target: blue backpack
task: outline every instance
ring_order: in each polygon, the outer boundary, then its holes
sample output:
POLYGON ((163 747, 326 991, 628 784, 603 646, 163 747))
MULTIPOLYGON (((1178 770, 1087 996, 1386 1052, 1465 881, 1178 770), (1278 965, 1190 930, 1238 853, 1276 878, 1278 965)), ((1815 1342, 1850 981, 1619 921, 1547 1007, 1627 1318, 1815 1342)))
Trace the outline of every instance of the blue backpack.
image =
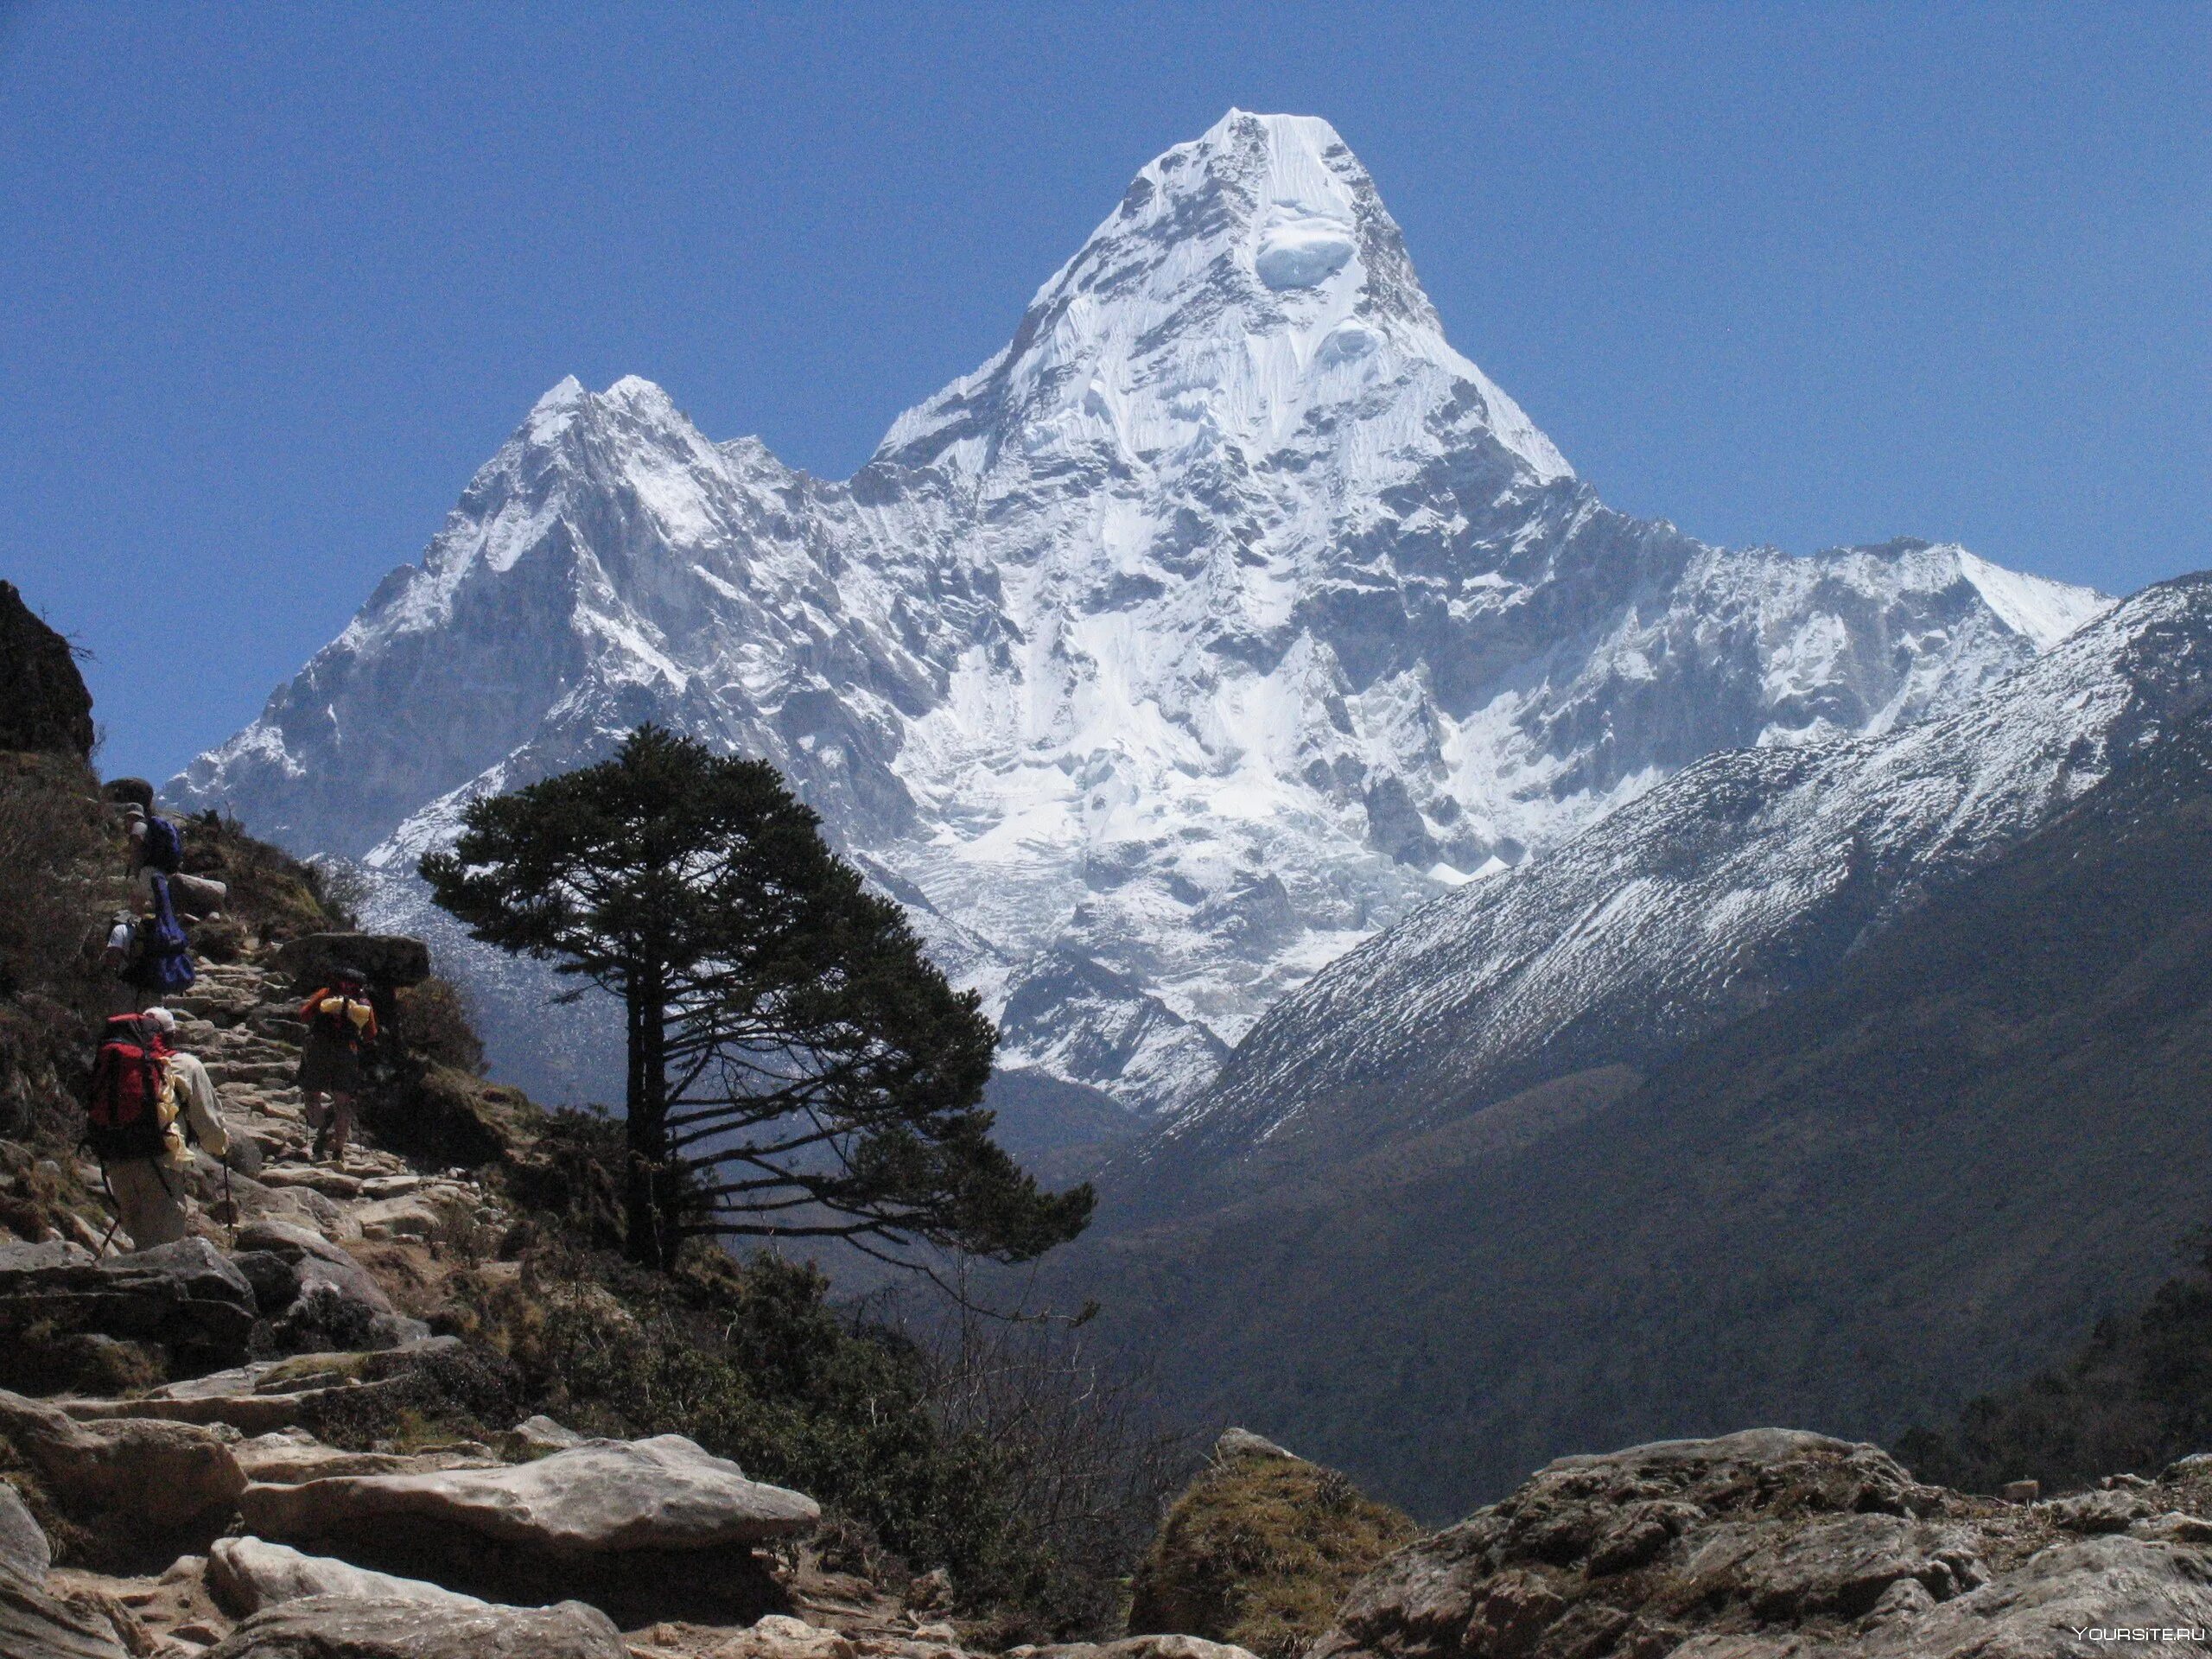
POLYGON ((181 868, 184 846, 181 830, 173 821, 156 813, 148 814, 143 861, 150 869, 165 874, 176 874, 181 868))
POLYGON ((174 993, 192 985, 197 976, 190 959, 188 938, 175 916, 167 875, 156 873, 150 876, 155 901, 151 924, 143 944, 146 976, 142 982, 165 993, 174 993))

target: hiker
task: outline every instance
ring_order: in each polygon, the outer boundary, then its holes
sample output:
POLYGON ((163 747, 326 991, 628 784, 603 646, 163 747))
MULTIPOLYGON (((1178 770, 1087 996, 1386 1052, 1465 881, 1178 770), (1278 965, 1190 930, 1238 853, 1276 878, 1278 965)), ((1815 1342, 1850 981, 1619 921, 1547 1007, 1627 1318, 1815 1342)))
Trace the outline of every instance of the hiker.
POLYGON ((109 1019, 93 1065, 86 1140, 99 1161, 122 1227, 137 1251, 179 1241, 188 1236, 185 1183, 191 1164, 188 1135, 216 1158, 227 1160, 232 1148, 210 1080, 196 1057, 179 1055, 170 1044, 177 1024, 171 1011, 156 1006, 142 1012, 109 1019))
POLYGON ((158 994, 153 988, 137 983, 133 970, 137 963, 139 920, 128 908, 115 911, 101 957, 102 970, 110 979, 105 1012, 109 1016, 135 1013, 156 1000, 158 994))
POLYGON ((353 1123, 354 1098, 363 1081, 362 1047, 378 1038, 377 1020, 359 976, 340 973, 329 986, 316 991, 302 1005, 299 1015, 308 1029, 296 1077, 308 1121, 316 1130, 313 1157, 343 1166, 353 1123))
POLYGON ((126 834, 130 843, 126 874, 134 880, 144 875, 149 882, 153 874, 175 875, 181 869, 183 849, 182 835, 175 822, 134 802, 126 804, 126 834))
POLYGON ((102 955, 102 966, 115 977, 109 994, 109 1014, 136 1013, 189 987, 198 977, 190 960, 188 938, 176 918, 169 894, 168 875, 157 871, 149 874, 152 901, 143 914, 135 917, 126 909, 115 912, 102 955))

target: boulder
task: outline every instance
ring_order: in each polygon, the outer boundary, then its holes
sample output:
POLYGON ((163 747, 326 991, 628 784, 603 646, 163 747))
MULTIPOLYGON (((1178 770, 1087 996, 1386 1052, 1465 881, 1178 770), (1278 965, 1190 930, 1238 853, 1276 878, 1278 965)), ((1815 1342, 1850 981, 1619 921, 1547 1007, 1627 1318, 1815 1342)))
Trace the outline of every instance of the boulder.
POLYGON ((530 1417, 501 1436, 501 1449, 512 1462, 535 1459, 588 1444, 589 1438, 563 1426, 549 1417, 540 1414, 530 1417))
POLYGON ((1236 1458, 1249 1456, 1289 1459, 1295 1456, 1281 1446, 1251 1431, 1231 1426, 1217 1438, 1211 1453, 1213 1461, 1220 1463, 1236 1458))
POLYGON ((232 1251, 230 1260, 252 1287, 257 1306, 264 1317, 272 1317, 289 1307, 298 1298, 301 1287, 300 1274, 293 1262, 275 1252, 249 1249, 232 1251))
POLYGON ((711 1659, 855 1659, 855 1648, 852 1640, 838 1631, 813 1625, 789 1615, 772 1614, 763 1617, 745 1630, 715 1645, 711 1659))
POLYGON ((1419 1533, 1410 1516, 1363 1496, 1344 1475, 1296 1457, 1249 1431, 1231 1429, 1217 1440, 1211 1458, 1163 1516, 1157 1535, 1133 1573, 1125 1628, 1132 1637, 1190 1637, 1274 1656, 1299 1652, 1325 1628, 1337 1608, 1363 1576, 1419 1533))
POLYGON ((156 798, 155 786, 148 780, 130 776, 106 780, 102 785, 101 793, 104 800, 119 807, 135 805, 149 814, 153 810, 156 798))
POLYGON ((275 969, 307 989, 326 984, 340 972, 354 973, 372 988, 396 988, 417 984, 430 976, 428 948, 422 941, 404 936, 333 932, 309 935, 287 942, 276 951, 275 969))
POLYGON ((543 1609, 437 1605, 390 1596, 319 1595, 281 1603, 249 1618, 207 1655, 207 1659, 630 1659, 613 1623, 598 1610, 571 1600, 543 1609))
POLYGON ((219 880, 180 872, 171 874, 168 879, 174 904, 180 912, 197 916, 207 916, 219 912, 227 901, 227 884, 219 880))
POLYGON ((95 740, 92 697, 77 667, 76 654, 69 641, 31 611, 13 583, 0 580, 0 750, 54 752, 87 760, 95 740))
POLYGON ((681 1436, 664 1435, 639 1441, 594 1440, 529 1463, 494 1470, 325 1478, 293 1485, 257 1484, 246 1488, 239 1505, 250 1529, 279 1539, 351 1538, 385 1530, 395 1518, 407 1517, 467 1531, 539 1555, 574 1558, 645 1551, 686 1551, 762 1543, 805 1534, 819 1521, 818 1506, 801 1494, 747 1479, 736 1464, 712 1456, 681 1436))
POLYGON ((2076 1533, 2092 1535, 2126 1531, 2133 1522, 2149 1518, 2157 1513, 2154 1504, 2134 1491, 2124 1489, 2092 1491, 2044 1502, 2037 1507, 2058 1527, 2076 1533))
POLYGON ((307 1555, 284 1546, 249 1536, 219 1538, 211 1546, 207 1559, 207 1583, 219 1604, 235 1618, 245 1618, 272 1605, 317 1596, 345 1596, 400 1600, 444 1607, 486 1608, 490 1604, 456 1594, 429 1582, 371 1572, 334 1558, 307 1555))
POLYGON ((1255 1659, 1249 1650, 1239 1646, 1185 1635, 1164 1634, 1136 1636, 1103 1643, 1071 1643, 1020 1647, 1010 1650, 1007 1659, 1255 1659))
POLYGON ((11 1572, 34 1582, 41 1581, 51 1567, 51 1549, 48 1538, 12 1485, 0 1480, 0 1573, 11 1572))
POLYGON ((2111 1490, 2030 1507, 1920 1485, 1879 1448, 1771 1428, 1555 1461, 1503 1501, 1402 1551, 1357 1586, 1308 1659, 1418 1655, 1668 1655, 1678 1659, 2048 1659, 2126 1646, 2126 1631, 2212 1627, 2212 1522, 2192 1513, 2203 1492, 2117 1478, 2111 1490), (2058 1528, 2094 1535, 2051 1539, 2058 1528))
POLYGON ((291 1294, 283 1306, 270 1309, 265 1299, 261 1305, 271 1319, 271 1335, 278 1351, 296 1353, 341 1350, 361 1351, 391 1349, 429 1337, 426 1323, 399 1314, 369 1272, 340 1247, 306 1228, 264 1215, 239 1229, 237 1242, 244 1252, 275 1259, 291 1274, 291 1294))
POLYGON ((162 1534, 200 1522, 226 1511, 247 1484, 225 1440, 201 1426, 138 1417, 84 1425, 50 1405, 0 1389, 0 1429, 33 1465, 62 1506, 79 1515, 114 1516, 134 1530, 162 1534))
POLYGON ((69 1605, 48 1593, 41 1583, 0 1568, 0 1655, 25 1659, 132 1659, 107 1620, 92 1612, 69 1605))
POLYGON ((168 1351, 176 1370, 206 1370, 242 1360, 258 1312, 252 1284, 211 1244, 198 1237, 146 1250, 97 1260, 80 1248, 68 1243, 0 1244, 0 1339, 14 1338, 35 1325, 45 1331, 160 1344, 168 1351))

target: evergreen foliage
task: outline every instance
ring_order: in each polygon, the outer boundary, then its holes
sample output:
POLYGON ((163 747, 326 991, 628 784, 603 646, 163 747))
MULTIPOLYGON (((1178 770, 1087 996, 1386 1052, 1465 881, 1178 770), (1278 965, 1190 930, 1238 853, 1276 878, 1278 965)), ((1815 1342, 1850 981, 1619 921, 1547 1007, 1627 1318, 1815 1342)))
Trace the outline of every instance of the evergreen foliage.
POLYGON ((2158 1287, 2140 1307, 2100 1320, 2088 1341, 2060 1363, 2018 1384, 1972 1400, 1944 1428, 1910 1430, 1898 1442, 1898 1452, 1922 1480, 1992 1493, 2014 1479, 2037 1479, 2046 1494, 2090 1486, 2106 1475, 2124 1471, 2152 1477, 2179 1458, 2212 1449, 2212 1236, 2206 1237, 2200 1260, 2158 1287))
POLYGON ((1047 1194, 989 1139, 991 1116, 979 1106, 997 1039, 973 994, 955 992, 931 963, 898 906, 874 893, 823 842, 817 820, 766 762, 715 755, 702 745, 648 725, 636 729, 613 760, 470 804, 456 848, 422 861, 435 900, 484 941, 543 960, 621 999, 627 1012, 626 1249, 639 1263, 667 1268, 687 1236, 838 1239, 891 1261, 918 1242, 1011 1262, 1029 1259, 1080 1232, 1092 1207, 1088 1187, 1047 1194))

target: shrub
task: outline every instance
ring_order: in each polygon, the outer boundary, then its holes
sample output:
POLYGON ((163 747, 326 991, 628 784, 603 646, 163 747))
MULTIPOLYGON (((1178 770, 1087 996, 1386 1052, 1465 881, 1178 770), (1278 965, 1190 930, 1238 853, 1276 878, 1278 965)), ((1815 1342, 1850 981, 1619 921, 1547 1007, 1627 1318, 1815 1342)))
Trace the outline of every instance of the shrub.
POLYGON ((1393 1551, 1414 1539, 1419 1530, 1404 1513, 1366 1497, 1342 1473, 1271 1450, 1239 1450, 1226 1438, 1214 1462, 1171 1509, 1135 1578, 1128 1626, 1132 1633, 1179 1632, 1243 1645, 1265 1659, 1291 1659, 1324 1630, 1353 1585, 1393 1551))
POLYGON ((209 809, 186 822, 184 869, 188 873, 223 881, 228 889, 224 914, 272 943, 317 931, 349 929, 356 925, 354 915, 340 898, 329 892, 332 878, 321 866, 296 859, 277 848, 249 836, 238 820, 209 809))
POLYGON ((406 1051, 424 1062, 482 1077, 486 1070, 484 1045, 476 1029, 466 993, 454 982, 435 976, 414 986, 404 988, 396 994, 395 1037, 406 1051))

